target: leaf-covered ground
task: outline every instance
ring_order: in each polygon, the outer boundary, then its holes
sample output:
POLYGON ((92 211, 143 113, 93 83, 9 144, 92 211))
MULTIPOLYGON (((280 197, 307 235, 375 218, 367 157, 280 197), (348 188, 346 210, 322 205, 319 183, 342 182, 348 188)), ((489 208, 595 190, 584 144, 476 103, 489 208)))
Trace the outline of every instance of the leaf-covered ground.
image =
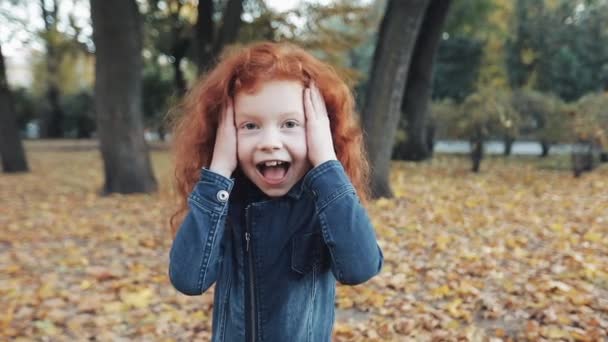
MULTIPOLYGON (((373 201, 369 207, 386 261, 381 275, 362 286, 338 288, 338 315, 334 336, 336 341, 468 340, 473 341, 527 340, 566 340, 595 341, 608 339, 608 166, 602 167, 576 180, 567 170, 540 168, 536 159, 495 159, 484 162, 481 175, 470 174, 468 160, 455 157, 439 157, 424 164, 395 163, 391 177, 396 199, 373 201)), ((210 340, 212 293, 197 297, 187 297, 173 290, 166 275, 170 236, 167 221, 172 209, 170 184, 171 168, 168 152, 157 148, 151 154, 160 188, 158 194, 101 197, 96 194, 103 181, 100 153, 87 142, 27 142, 28 158, 32 172, 20 175, 0 175, 0 340, 202 340, 210 340)))

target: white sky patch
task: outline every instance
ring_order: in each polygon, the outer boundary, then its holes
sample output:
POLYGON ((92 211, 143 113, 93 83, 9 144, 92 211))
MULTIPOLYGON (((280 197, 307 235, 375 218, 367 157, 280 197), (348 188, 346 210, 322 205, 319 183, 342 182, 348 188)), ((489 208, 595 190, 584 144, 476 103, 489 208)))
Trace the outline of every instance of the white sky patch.
POLYGON ((281 12, 287 11, 297 7, 303 1, 299 0, 267 0, 265 1, 268 6, 276 11, 281 12))

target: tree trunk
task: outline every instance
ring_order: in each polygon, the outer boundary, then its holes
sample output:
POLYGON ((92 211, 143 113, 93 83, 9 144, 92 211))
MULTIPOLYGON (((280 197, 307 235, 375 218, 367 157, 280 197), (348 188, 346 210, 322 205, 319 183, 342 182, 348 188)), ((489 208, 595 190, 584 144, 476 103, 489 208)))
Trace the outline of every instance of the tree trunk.
POLYGON ((573 173, 575 177, 579 177, 583 172, 590 172, 596 167, 594 155, 594 148, 593 144, 590 140, 586 139, 579 139, 574 145, 572 149, 571 156, 572 165, 573 173))
POLYGON ((426 141, 429 154, 429 157, 432 157, 433 155, 435 143, 435 136, 436 126, 435 122, 430 122, 428 126, 427 125, 427 130, 426 141))
POLYGON ((224 47, 236 41, 242 21, 241 16, 243 12, 243 4, 244 0, 229 0, 223 13, 222 24, 216 36, 212 35, 215 29, 212 18, 213 10, 213 1, 209 0, 200 0, 198 6, 198 16, 195 28, 195 45, 197 63, 199 74, 206 72, 214 63, 215 58, 221 53, 224 47))
POLYGON ((91 0, 91 9, 93 28, 93 37, 96 49, 95 107, 97 119, 97 125, 105 174, 104 194, 115 192, 123 193, 146 192, 156 191, 157 186, 150 164, 148 148, 144 139, 144 130, 142 116, 141 80, 142 68, 142 25, 140 15, 135 0, 91 0))
POLYGON ((504 140, 504 150, 503 152, 504 156, 510 156, 512 151, 512 146, 514 142, 515 139, 511 136, 507 135, 505 135, 504 140))
POLYGON ((212 18, 213 10, 214 12, 213 0, 199 0, 197 8, 198 17, 195 26, 194 43, 196 63, 200 75, 205 72, 212 59, 213 53, 213 35, 214 27, 212 18))
POLYGON ((480 169, 480 164, 483 158, 483 136, 481 133, 481 129, 477 128, 475 133, 470 142, 471 146, 471 154, 472 168, 472 172, 478 173, 480 169))
POLYGON ((236 41, 241 24, 241 17, 243 10, 243 0, 229 0, 226 6, 223 16, 222 24, 217 37, 216 38, 214 46, 214 53, 216 56, 220 54, 225 46, 231 44, 236 41))
POLYGON ((470 139, 470 155, 472 163, 472 172, 478 173, 480 169, 480 165, 483 158, 484 147, 484 139, 485 137, 484 132, 484 128, 481 124, 476 124, 473 129, 470 139))
POLYGON ((472 172, 478 173, 480 169, 480 164, 483 157, 483 141, 479 140, 475 140, 471 142, 471 152, 472 168, 472 172))
POLYGON ((431 96, 433 68, 436 52, 443 32, 442 28, 452 0, 433 0, 426 11, 414 51, 406 85, 402 110, 405 115, 407 123, 407 139, 402 154, 406 160, 419 161, 427 159, 431 156, 426 135, 427 131, 427 122, 428 104, 431 96))
POLYGON ((11 93, 8 84, 6 74, 6 69, 3 54, 0 46, 0 158, 2 161, 2 168, 4 173, 21 172, 25 172, 29 171, 22 142, 19 135, 19 131, 15 109, 11 93))
POLYGON ((381 25, 377 43, 374 54, 371 76, 367 89, 366 100, 362 117, 363 126, 366 136, 366 145, 372 169, 371 180, 371 190, 373 198, 393 196, 389 183, 390 159, 399 119, 401 106, 411 58, 424 14, 431 0, 413 0, 409 1, 389 0, 381 25))
POLYGON ((172 26, 171 30, 172 34, 172 44, 170 49, 173 60, 172 66, 174 70, 174 85, 177 96, 181 98, 186 93, 187 89, 186 81, 181 67, 181 63, 189 47, 191 40, 184 37, 184 28, 179 19, 179 14, 183 6, 182 2, 178 1, 175 11, 171 12, 170 16, 172 20, 172 26))
POLYGON ((60 58, 54 42, 53 38, 57 33, 58 9, 56 0, 51 1, 52 8, 49 12, 45 5, 45 0, 40 0, 40 4, 45 27, 46 56, 45 56, 47 72, 47 86, 46 95, 49 108, 43 112, 40 128, 40 136, 48 138, 59 138, 63 137, 63 125, 64 115, 60 103, 60 90, 58 77, 60 58))
POLYGON ((544 140, 541 140, 541 153, 540 157, 543 158, 548 156, 551 145, 548 141, 544 140))
POLYGON ((174 85, 177 96, 181 98, 185 94, 187 90, 186 80, 185 80, 183 72, 181 69, 181 62, 184 56, 182 55, 173 55, 174 59, 172 66, 174 70, 174 85))

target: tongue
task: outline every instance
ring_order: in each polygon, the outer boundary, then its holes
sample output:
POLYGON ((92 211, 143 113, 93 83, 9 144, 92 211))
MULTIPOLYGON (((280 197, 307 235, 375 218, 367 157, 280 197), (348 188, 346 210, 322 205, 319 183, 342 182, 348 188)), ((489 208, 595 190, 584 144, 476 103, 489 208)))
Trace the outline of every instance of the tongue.
POLYGON ((286 171, 284 167, 281 167, 277 166, 275 167, 268 167, 264 168, 263 172, 263 176, 267 179, 269 180, 276 181, 282 179, 285 175, 286 171))

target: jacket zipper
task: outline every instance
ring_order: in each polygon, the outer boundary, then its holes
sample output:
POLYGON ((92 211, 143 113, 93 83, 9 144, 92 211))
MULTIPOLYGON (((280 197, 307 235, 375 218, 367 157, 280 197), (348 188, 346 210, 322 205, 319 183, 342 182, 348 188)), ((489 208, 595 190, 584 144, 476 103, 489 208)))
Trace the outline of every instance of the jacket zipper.
POLYGON ((249 204, 245 210, 245 216, 246 222, 245 226, 246 230, 245 234, 246 244, 246 251, 248 254, 249 278, 250 300, 250 305, 251 313, 250 311, 251 329, 251 335, 252 341, 256 341, 255 318, 255 303, 254 280, 254 273, 252 250, 250 249, 250 245, 251 235, 249 231, 249 213, 248 215, 249 204))

